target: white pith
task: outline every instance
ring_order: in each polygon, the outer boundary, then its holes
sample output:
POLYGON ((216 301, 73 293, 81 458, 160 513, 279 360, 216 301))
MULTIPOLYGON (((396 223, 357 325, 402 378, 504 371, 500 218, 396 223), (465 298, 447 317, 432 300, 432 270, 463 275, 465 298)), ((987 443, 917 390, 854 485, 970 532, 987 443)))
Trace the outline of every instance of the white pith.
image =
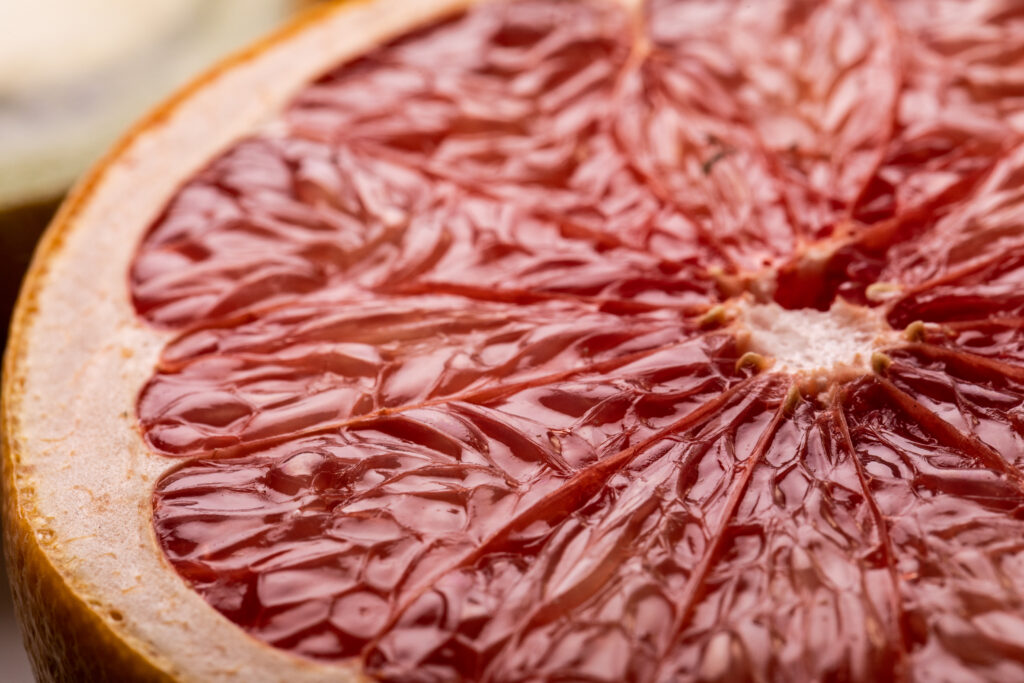
POLYGON ((838 297, 829 310, 823 311, 808 308, 788 310, 775 303, 754 303, 747 299, 735 301, 737 335, 742 347, 769 359, 773 371, 816 376, 863 374, 871 371, 872 353, 885 346, 891 346, 893 331, 884 318, 880 309, 851 304, 838 297))

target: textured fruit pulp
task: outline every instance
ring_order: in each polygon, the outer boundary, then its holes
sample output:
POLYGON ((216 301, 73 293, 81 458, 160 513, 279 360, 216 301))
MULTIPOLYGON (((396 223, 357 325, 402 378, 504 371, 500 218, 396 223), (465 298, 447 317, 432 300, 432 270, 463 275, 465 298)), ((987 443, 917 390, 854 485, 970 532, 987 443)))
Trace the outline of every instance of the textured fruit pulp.
POLYGON ((304 656, 337 661, 357 657, 370 675, 395 680, 1024 680, 1024 189, 1024 7, 1015 2, 654 0, 630 5, 528 0, 488 4, 380 48, 310 84, 268 128, 239 142, 183 186, 143 241, 130 275, 137 312, 152 325, 179 331, 138 401, 141 426, 154 451, 181 459, 155 491, 153 523, 172 566, 215 608, 259 640, 304 656), (805 317, 843 337, 838 305, 879 326, 850 326, 857 362, 783 359, 805 317))

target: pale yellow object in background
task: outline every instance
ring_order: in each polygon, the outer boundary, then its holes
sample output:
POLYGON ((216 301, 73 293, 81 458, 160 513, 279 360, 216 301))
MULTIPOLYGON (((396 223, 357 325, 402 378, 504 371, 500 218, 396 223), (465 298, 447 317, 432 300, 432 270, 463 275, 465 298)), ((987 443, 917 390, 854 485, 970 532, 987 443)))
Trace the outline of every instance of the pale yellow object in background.
POLYGON ((297 6, 294 0, 0 0, 0 211, 56 198, 139 115, 218 57, 270 30, 297 6))
POLYGON ((0 97, 31 95, 42 89, 60 88, 113 66, 129 55, 146 51, 150 45, 166 41, 169 35, 184 27, 202 3, 198 0, 36 0, 29 1, 6 0, 0 4, 0 26, 5 27, 0 45, 0 97))

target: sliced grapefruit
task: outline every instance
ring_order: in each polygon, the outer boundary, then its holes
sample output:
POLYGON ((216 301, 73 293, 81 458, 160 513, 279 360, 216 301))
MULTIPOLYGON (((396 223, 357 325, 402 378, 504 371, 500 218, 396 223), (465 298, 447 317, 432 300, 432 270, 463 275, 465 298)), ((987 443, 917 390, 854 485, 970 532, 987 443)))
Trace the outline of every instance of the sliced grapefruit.
POLYGON ((1024 120, 1018 95, 1024 13, 1012 5, 917 0, 800 2, 379 0, 329 9, 215 72, 139 127, 81 187, 48 233, 22 297, 5 366, 5 527, 17 597, 38 675, 55 680, 825 680, 1014 680, 1024 677, 1024 295, 1024 120))

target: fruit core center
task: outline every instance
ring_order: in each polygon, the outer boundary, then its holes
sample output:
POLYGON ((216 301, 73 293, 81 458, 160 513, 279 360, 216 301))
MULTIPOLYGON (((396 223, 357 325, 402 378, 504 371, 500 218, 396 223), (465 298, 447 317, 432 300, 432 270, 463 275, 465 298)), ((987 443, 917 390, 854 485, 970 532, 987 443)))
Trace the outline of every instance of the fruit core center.
POLYGON ((745 348, 770 360, 772 370, 797 373, 827 374, 870 371, 872 354, 887 343, 893 331, 879 309, 852 304, 837 298, 828 310, 822 311, 810 308, 786 309, 776 303, 752 303, 743 299, 738 305, 739 339, 745 348))

